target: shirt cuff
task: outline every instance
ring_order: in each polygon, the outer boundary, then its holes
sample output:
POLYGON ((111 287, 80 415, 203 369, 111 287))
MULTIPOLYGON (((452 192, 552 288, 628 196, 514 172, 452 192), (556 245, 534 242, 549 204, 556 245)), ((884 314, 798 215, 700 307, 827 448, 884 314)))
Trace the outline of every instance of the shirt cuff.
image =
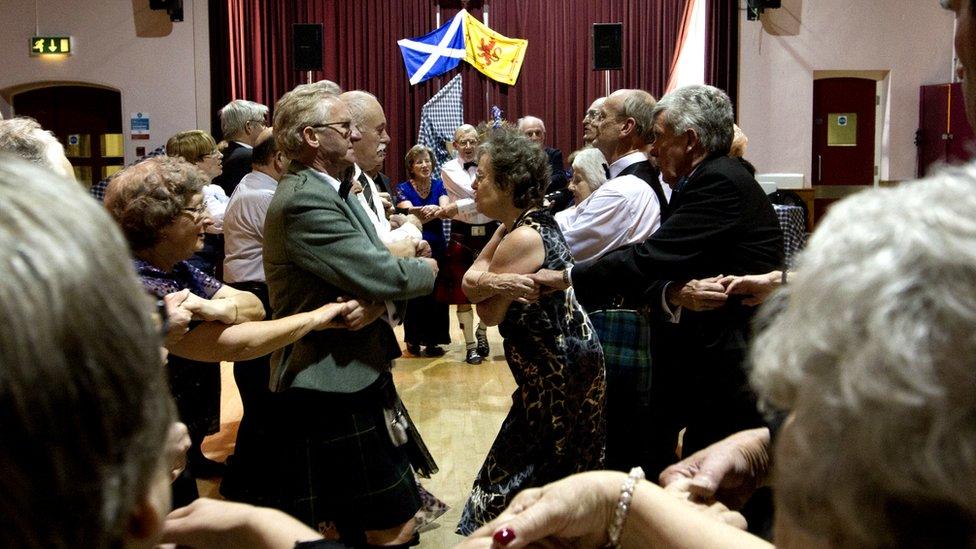
POLYGON ((679 306, 672 310, 671 306, 667 299, 667 291, 672 282, 667 282, 663 287, 661 294, 661 303, 664 314, 665 321, 672 323, 679 323, 682 311, 682 307, 679 306))
POLYGON ((475 201, 470 198, 464 198, 456 201, 457 208, 459 214, 467 214, 476 213, 476 208, 475 201))

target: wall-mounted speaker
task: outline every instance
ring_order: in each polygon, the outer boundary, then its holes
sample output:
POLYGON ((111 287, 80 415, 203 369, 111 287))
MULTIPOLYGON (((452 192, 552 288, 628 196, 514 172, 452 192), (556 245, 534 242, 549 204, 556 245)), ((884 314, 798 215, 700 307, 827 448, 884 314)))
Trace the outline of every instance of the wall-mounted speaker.
POLYGON ((622 23, 594 23, 592 29, 593 55, 593 70, 617 70, 622 69, 622 23))
POLYGON ((294 24, 292 28, 292 48, 293 69, 299 71, 319 71, 323 69, 323 24, 294 24))

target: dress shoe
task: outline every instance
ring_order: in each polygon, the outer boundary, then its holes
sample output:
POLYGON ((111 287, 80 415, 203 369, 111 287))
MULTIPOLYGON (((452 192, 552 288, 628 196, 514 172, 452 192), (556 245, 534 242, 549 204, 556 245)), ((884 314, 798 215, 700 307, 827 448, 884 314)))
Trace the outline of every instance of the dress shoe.
POLYGON ((423 355, 422 354, 420 345, 418 345, 407 343, 407 350, 409 354, 415 357, 419 357, 423 355))
POLYGON ((466 361, 468 364, 477 365, 482 363, 483 359, 476 348, 472 348, 467 350, 466 355, 466 361))
POLYGON ((428 357, 440 357, 444 355, 446 351, 442 347, 435 345, 431 346, 427 346, 425 349, 425 355, 428 357))
POLYGON ((490 356, 490 349, 486 334, 486 331, 482 331, 478 330, 475 335, 476 335, 477 345, 477 351, 480 356, 486 358, 490 356))

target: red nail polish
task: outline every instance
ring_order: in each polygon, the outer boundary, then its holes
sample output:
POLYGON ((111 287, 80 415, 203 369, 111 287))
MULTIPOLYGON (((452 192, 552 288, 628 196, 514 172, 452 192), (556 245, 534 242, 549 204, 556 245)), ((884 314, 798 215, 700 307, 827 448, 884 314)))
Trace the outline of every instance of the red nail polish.
POLYGON ((506 546, 510 543, 515 539, 515 531, 508 527, 504 527, 496 532, 493 536, 493 540, 502 546, 506 546))

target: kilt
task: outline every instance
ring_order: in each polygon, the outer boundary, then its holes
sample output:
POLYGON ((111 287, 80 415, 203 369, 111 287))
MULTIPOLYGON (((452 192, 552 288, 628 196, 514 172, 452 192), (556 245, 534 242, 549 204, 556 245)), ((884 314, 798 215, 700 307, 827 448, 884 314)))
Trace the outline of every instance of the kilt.
POLYGON ((340 532, 349 532, 386 529, 405 523, 413 517, 421 506, 420 496, 405 447, 395 447, 391 441, 383 412, 387 391, 394 390, 391 374, 385 373, 368 388, 353 394, 326 393, 302 389, 290 389, 281 394, 280 420, 283 438, 281 460, 276 467, 282 476, 280 500, 276 506, 314 528, 323 522, 334 522, 340 532))
POLYGON ((498 226, 499 222, 492 222, 482 225, 473 225, 454 220, 451 223, 451 237, 447 244, 445 254, 439 265, 440 272, 438 276, 433 296, 438 302, 450 304, 468 304, 469 302, 462 289, 463 276, 470 267, 491 238, 498 226), (474 233, 483 232, 483 234, 471 234, 474 233))
POLYGON ((627 471, 636 464, 646 466, 650 461, 651 449, 647 440, 646 431, 651 415, 651 394, 652 364, 650 346, 651 332, 648 318, 638 311, 624 309, 605 309, 588 314, 603 348, 606 371, 606 469, 627 471))

